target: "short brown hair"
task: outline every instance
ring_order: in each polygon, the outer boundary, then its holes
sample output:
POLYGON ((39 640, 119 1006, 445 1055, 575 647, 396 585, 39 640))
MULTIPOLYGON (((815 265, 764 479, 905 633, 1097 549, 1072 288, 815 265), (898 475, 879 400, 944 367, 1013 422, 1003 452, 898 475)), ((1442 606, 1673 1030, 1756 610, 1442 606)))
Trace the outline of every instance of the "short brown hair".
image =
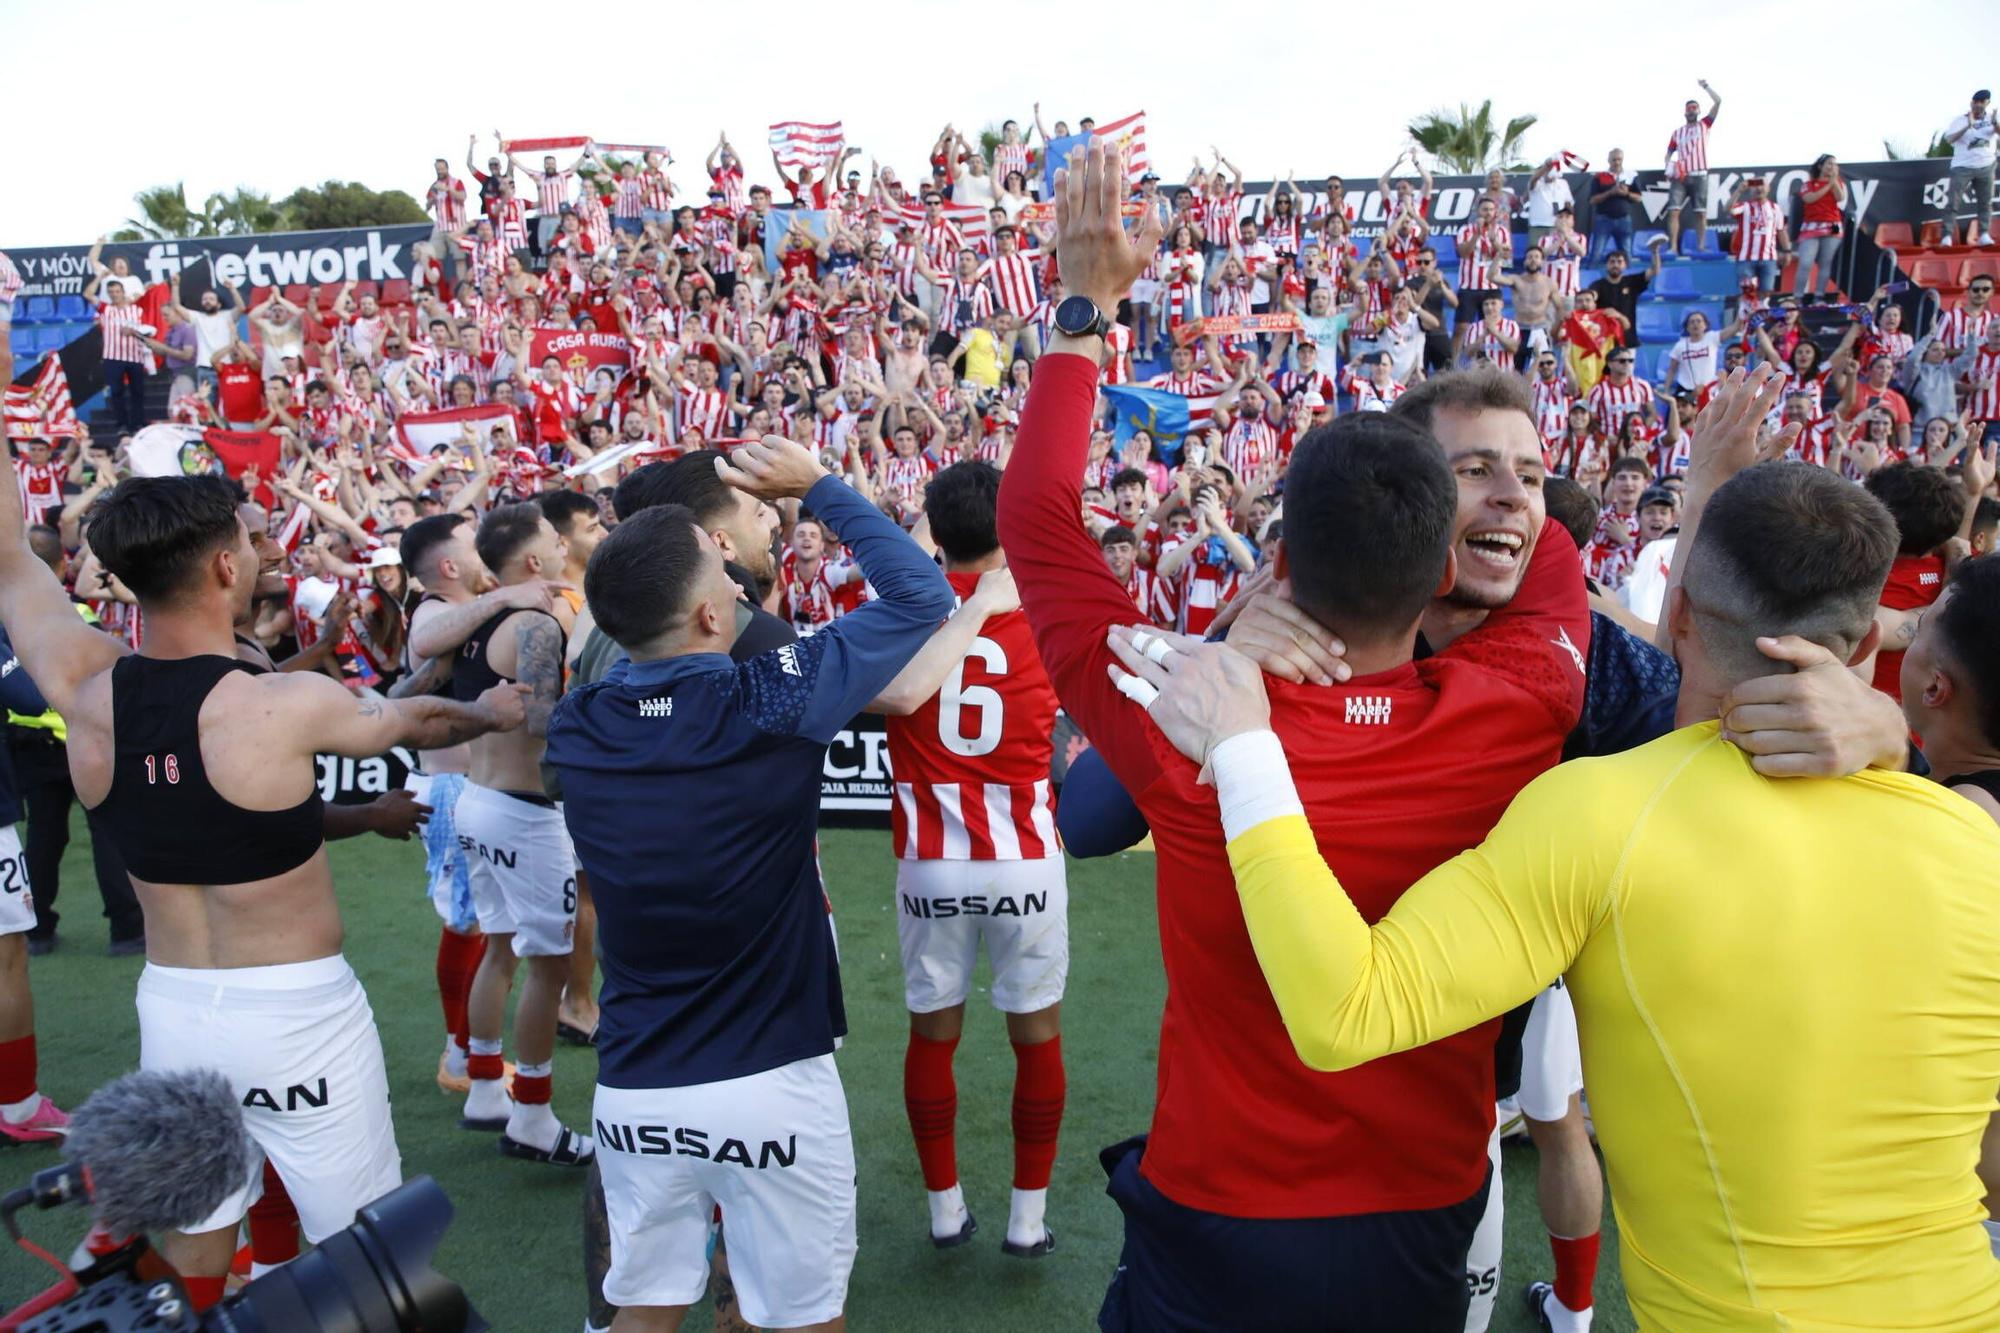
POLYGON ((1536 419, 1532 398, 1524 382, 1517 376, 1492 366, 1433 375, 1402 396, 1391 408, 1391 413, 1427 432, 1431 431, 1435 413, 1441 409, 1475 412, 1485 410, 1520 411, 1533 423, 1536 419))
POLYGON ((1879 499, 1824 468, 1783 460, 1750 467, 1718 489, 1708 503, 1695 534, 1682 582, 1704 647, 1720 673, 1739 681, 1779 669, 1754 646, 1756 637, 1792 634, 1814 641, 1845 661, 1866 636, 1899 543, 1894 519, 1879 499))

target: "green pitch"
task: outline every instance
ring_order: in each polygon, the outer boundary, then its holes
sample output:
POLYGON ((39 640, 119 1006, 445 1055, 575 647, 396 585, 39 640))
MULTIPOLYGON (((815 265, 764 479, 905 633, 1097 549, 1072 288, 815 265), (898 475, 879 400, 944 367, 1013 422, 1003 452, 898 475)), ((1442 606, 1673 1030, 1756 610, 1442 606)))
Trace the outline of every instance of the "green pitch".
MULTIPOLYGON (((901 1102, 904 1027, 887 834, 831 830, 822 837, 823 860, 836 911, 851 1032, 839 1060, 850 1103, 859 1165, 859 1253, 850 1289, 849 1322, 858 1331, 1088 1329, 1119 1250, 1120 1215, 1104 1193, 1097 1149, 1146 1128, 1153 1092, 1158 1018, 1164 991, 1153 906, 1151 855, 1070 864, 1072 960, 1064 1018, 1069 1100, 1049 1209, 1060 1247, 1042 1262, 1009 1261, 998 1253, 1008 1207, 1012 1058, 1000 1017, 975 992, 958 1056, 960 1165, 967 1198, 983 1228, 972 1246, 940 1253, 929 1246, 923 1190, 901 1102)), ((499 1158, 492 1138, 457 1129, 458 1102, 434 1087, 442 1031, 433 973, 437 921, 423 893, 420 849, 369 837, 336 844, 332 856, 348 930, 347 955, 365 983, 383 1036, 406 1175, 432 1174, 458 1209, 439 1260, 498 1329, 562 1332, 583 1326, 578 1175, 499 1158)), ((136 1066, 137 1040, 132 994, 141 961, 105 958, 105 935, 80 823, 64 868, 62 948, 32 964, 43 1089, 72 1108, 96 1085, 136 1066)), ((1531 1330, 1518 1291, 1529 1278, 1550 1276, 1547 1248, 1534 1205, 1534 1151, 1508 1148, 1506 1254, 1494 1330, 1531 1330)), ((556 1055, 556 1110, 571 1126, 588 1127, 593 1053, 564 1045, 556 1055)), ((1616 1247, 1607 1220, 1595 1329, 1615 1333, 1632 1328, 1616 1277, 1616 1247)), ((10 1306, 43 1286, 45 1270, 11 1247, 0 1255, 0 1297, 10 1306)), ((32 1234, 60 1256, 82 1235, 80 1214, 31 1214, 32 1234)), ((0 1150, 0 1189, 57 1160, 48 1147, 0 1150)))

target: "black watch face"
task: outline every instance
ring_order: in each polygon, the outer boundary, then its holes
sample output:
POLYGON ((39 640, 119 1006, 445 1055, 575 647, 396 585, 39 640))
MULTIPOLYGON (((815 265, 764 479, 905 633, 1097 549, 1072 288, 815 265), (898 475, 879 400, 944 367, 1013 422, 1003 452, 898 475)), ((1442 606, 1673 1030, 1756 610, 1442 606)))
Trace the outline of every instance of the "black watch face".
POLYGON ((1056 308, 1054 322, 1059 331, 1070 336, 1083 336, 1095 331, 1100 318, 1100 313, 1094 303, 1084 296, 1071 296, 1064 299, 1056 308))

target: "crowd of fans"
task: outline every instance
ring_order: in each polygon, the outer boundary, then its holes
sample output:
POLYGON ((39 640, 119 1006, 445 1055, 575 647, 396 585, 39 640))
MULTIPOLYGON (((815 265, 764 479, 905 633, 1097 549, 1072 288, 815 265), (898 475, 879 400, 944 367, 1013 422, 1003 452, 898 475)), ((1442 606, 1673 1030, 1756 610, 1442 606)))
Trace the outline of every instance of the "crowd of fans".
MULTIPOLYGON (((407 301, 347 286, 329 304, 213 287, 185 306, 176 284, 159 329, 138 323, 139 280, 92 250, 113 421, 125 435, 143 426, 147 358, 171 377, 167 414, 174 421, 277 433, 284 443, 282 475, 255 478, 265 498, 299 501, 298 597, 259 620, 270 647, 334 638, 351 675, 391 679, 399 668, 398 610, 411 591, 384 546, 414 517, 566 488, 604 497, 625 471, 661 458, 775 432, 805 443, 909 525, 929 475, 961 457, 1005 462, 1032 365, 1062 294, 1036 148, 1040 112, 1027 134, 1010 120, 988 153, 946 126, 916 183, 847 149, 820 175, 775 164, 778 188, 755 182, 726 134, 708 152, 696 187, 658 151, 623 160, 588 147, 573 160, 465 156, 471 185, 440 157, 424 196, 435 230, 417 249, 407 301), (396 434, 400 417, 491 404, 508 413, 419 458, 396 434), (598 369, 529 350, 540 330, 614 333, 629 349, 629 366, 598 369)), ((1161 625, 1198 632, 1258 563, 1281 519, 1282 478, 1293 441, 1339 412, 1381 410, 1439 368, 1507 364, 1529 378, 1551 472, 1574 479, 1604 506, 1585 563, 1607 594, 1621 590, 1679 490, 1691 432, 1720 375, 1766 361, 1786 372, 1783 420, 1804 427, 1792 454, 1859 480, 1893 462, 1952 465, 2000 414, 2000 332, 1987 276, 1923 330, 1908 328, 1894 285, 1849 303, 1832 290, 1848 195, 1836 160, 1820 157, 1799 194, 1796 238, 1762 178, 1749 177, 1719 209, 1742 284, 1719 328, 1693 310, 1649 382, 1639 374, 1638 302, 1678 239, 1683 210, 1706 228, 1708 136, 1721 104, 1712 91, 1706 113, 1692 100, 1669 145, 1669 232, 1630 254, 1637 191, 1620 149, 1589 180, 1588 223, 1581 229, 1561 156, 1541 164, 1518 193, 1494 171, 1444 266, 1432 244, 1432 182, 1413 145, 1380 179, 1388 221, 1365 240, 1338 176, 1308 194, 1288 179, 1246 198, 1242 171, 1218 150, 1171 187, 1150 171, 1135 182, 1131 210, 1158 210, 1165 239, 1111 332, 1106 385, 1139 383, 1188 398, 1193 425, 1183 440, 1117 426, 1110 399, 1093 450, 1085 519, 1130 578, 1138 607, 1161 625), (1210 331, 1208 320, 1288 314, 1276 331, 1210 331), (1794 257, 1796 290, 1776 290, 1794 257)), ((118 475, 120 452, 80 439, 20 442, 15 463, 32 513, 74 517, 118 475)), ((866 596, 849 564, 806 531, 785 559, 777 597, 802 631, 866 596)), ((1951 180, 1981 211, 1968 237, 1990 232, 1991 117, 1982 98, 1950 127, 1962 139, 1951 180)), ((96 588, 86 552, 78 573, 122 627, 117 590, 96 588)))

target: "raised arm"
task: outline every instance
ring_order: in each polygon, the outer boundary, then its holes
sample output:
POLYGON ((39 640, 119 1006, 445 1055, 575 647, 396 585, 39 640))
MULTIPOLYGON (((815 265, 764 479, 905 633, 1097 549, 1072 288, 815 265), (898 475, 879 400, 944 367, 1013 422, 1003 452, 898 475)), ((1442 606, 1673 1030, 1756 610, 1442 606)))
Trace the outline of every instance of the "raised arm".
POLYGON ((726 459, 717 459, 717 473, 726 483, 765 500, 797 499, 838 533, 877 592, 877 598, 811 638, 753 659, 740 669, 747 689, 772 696, 762 711, 766 727, 828 743, 899 674, 953 610, 954 594, 939 568, 894 521, 824 467, 810 450, 775 435, 738 448, 726 459), (795 683, 801 676, 807 683, 805 697, 799 698, 795 683))
MULTIPOLYGON (((1107 629, 1136 620, 1138 612, 1081 523, 1081 482, 1087 458, 1103 347, 1101 340, 1057 335, 1039 362, 1022 415, 1016 449, 1002 480, 998 513, 999 533, 1042 659, 1061 699, 1130 791, 1144 790, 1159 770, 1150 740, 1108 677, 1107 629)), ((1161 223, 1153 210, 1144 214, 1135 242, 1122 228, 1123 177, 1120 156, 1096 139, 1059 174, 1055 193, 1059 260, 1069 291, 1089 297, 1102 311, 1114 311, 1157 248, 1161 223)))
MULTIPOLYGON (((15 640, 21 666, 57 712, 70 713, 82 683, 111 665, 129 651, 122 641, 84 624, 54 572, 30 550, 19 487, 0 483, 0 623, 7 626, 15 640)), ((0 340, 0 384, 12 382, 13 361, 10 349, 0 340)))
POLYGON ((1019 608, 1019 600, 1011 574, 1004 567, 983 574, 972 596, 966 598, 882 692, 868 704, 866 711, 890 715, 909 715, 936 695, 955 670, 959 669, 972 645, 991 618, 1019 608))

